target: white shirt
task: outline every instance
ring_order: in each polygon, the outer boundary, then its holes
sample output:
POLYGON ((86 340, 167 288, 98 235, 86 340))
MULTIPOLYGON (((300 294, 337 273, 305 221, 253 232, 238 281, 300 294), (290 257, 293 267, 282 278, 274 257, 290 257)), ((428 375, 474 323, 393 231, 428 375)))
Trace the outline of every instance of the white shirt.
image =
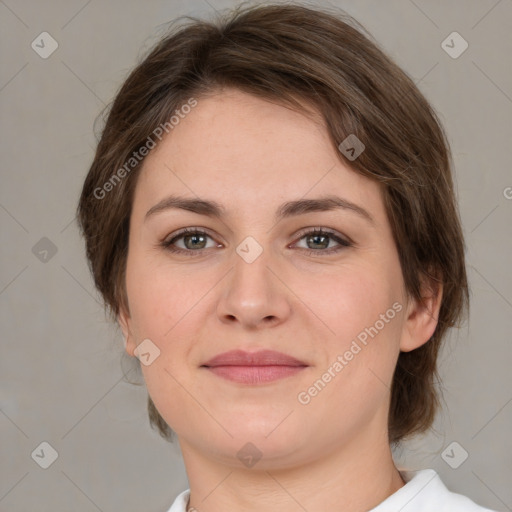
MULTIPOLYGON (((404 486, 391 495, 369 512, 498 512, 479 506, 466 496, 449 491, 445 486, 436 472, 432 468, 416 471, 400 470, 400 474, 405 482, 404 486)), ((189 488, 178 495, 168 512, 185 512, 190 494, 189 488)))

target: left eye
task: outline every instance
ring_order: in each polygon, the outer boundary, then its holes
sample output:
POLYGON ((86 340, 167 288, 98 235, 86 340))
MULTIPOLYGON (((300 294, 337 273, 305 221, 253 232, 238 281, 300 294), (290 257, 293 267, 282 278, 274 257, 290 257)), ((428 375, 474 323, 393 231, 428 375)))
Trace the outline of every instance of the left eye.
MULTIPOLYGON (((162 246, 171 252, 185 254, 192 256, 198 254, 201 250, 216 247, 223 247, 215 242, 208 247, 207 240, 209 237, 213 242, 213 238, 205 232, 198 229, 185 229, 167 241, 162 242, 162 246), (178 246, 177 242, 183 242, 183 246, 178 246)), ((351 247, 351 243, 332 232, 321 229, 316 229, 300 234, 298 241, 305 240, 308 247, 298 247, 304 250, 309 254, 328 253, 336 252, 346 247, 351 247), (330 247, 332 241, 336 242, 337 245, 330 247), (313 248, 309 247, 311 244, 313 248)))
POLYGON ((310 253, 317 251, 328 253, 340 250, 340 247, 348 247, 352 244, 332 232, 320 229, 316 229, 302 235, 298 240, 306 239, 306 244, 312 244, 317 246, 312 249, 308 247, 304 249, 310 253), (338 245, 334 247, 329 247, 331 241, 335 241, 338 245), (321 250, 322 249, 329 249, 327 250, 321 250))

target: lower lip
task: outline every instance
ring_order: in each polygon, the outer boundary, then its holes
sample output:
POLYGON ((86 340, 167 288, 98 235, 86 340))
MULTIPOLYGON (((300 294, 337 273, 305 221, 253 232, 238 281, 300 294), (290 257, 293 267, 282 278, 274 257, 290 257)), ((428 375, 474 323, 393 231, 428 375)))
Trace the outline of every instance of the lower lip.
POLYGON ((214 367, 205 367, 217 376, 236 382, 248 384, 257 384, 269 382, 294 375, 303 370, 307 366, 218 366, 214 367))

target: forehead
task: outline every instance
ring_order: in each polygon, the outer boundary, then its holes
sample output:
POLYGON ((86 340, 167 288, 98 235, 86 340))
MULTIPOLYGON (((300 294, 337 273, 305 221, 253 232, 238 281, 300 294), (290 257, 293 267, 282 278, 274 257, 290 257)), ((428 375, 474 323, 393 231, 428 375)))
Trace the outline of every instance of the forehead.
POLYGON ((341 160, 328 135, 327 130, 320 115, 310 112, 299 112, 283 105, 256 97, 237 90, 229 90, 206 98, 197 98, 197 104, 170 132, 145 159, 137 185, 135 203, 150 207, 168 194, 176 194, 214 198, 240 212, 245 210, 256 211, 264 204, 267 208, 271 203, 281 204, 285 200, 331 193, 338 193, 351 201, 371 205, 381 198, 378 184, 357 173, 341 160))

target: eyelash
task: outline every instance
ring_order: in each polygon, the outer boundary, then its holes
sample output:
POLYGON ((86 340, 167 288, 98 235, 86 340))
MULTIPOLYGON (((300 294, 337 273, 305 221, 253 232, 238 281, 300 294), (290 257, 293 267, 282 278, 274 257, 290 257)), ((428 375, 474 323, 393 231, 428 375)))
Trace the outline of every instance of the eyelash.
MULTIPOLYGON (((340 245, 333 248, 323 250, 305 249, 301 249, 311 256, 317 256, 321 253, 329 255, 340 251, 345 248, 352 247, 353 243, 336 235, 335 232, 321 228, 314 228, 314 230, 302 232, 299 236, 297 242, 308 236, 316 236, 320 235, 327 236, 338 243, 340 245)), ((204 236, 214 239, 208 233, 198 228, 185 228, 174 235, 171 239, 162 241, 160 245, 167 250, 176 254, 182 254, 191 257, 200 256, 204 251, 213 248, 193 250, 177 248, 173 246, 174 243, 185 236, 191 234, 204 236)))

